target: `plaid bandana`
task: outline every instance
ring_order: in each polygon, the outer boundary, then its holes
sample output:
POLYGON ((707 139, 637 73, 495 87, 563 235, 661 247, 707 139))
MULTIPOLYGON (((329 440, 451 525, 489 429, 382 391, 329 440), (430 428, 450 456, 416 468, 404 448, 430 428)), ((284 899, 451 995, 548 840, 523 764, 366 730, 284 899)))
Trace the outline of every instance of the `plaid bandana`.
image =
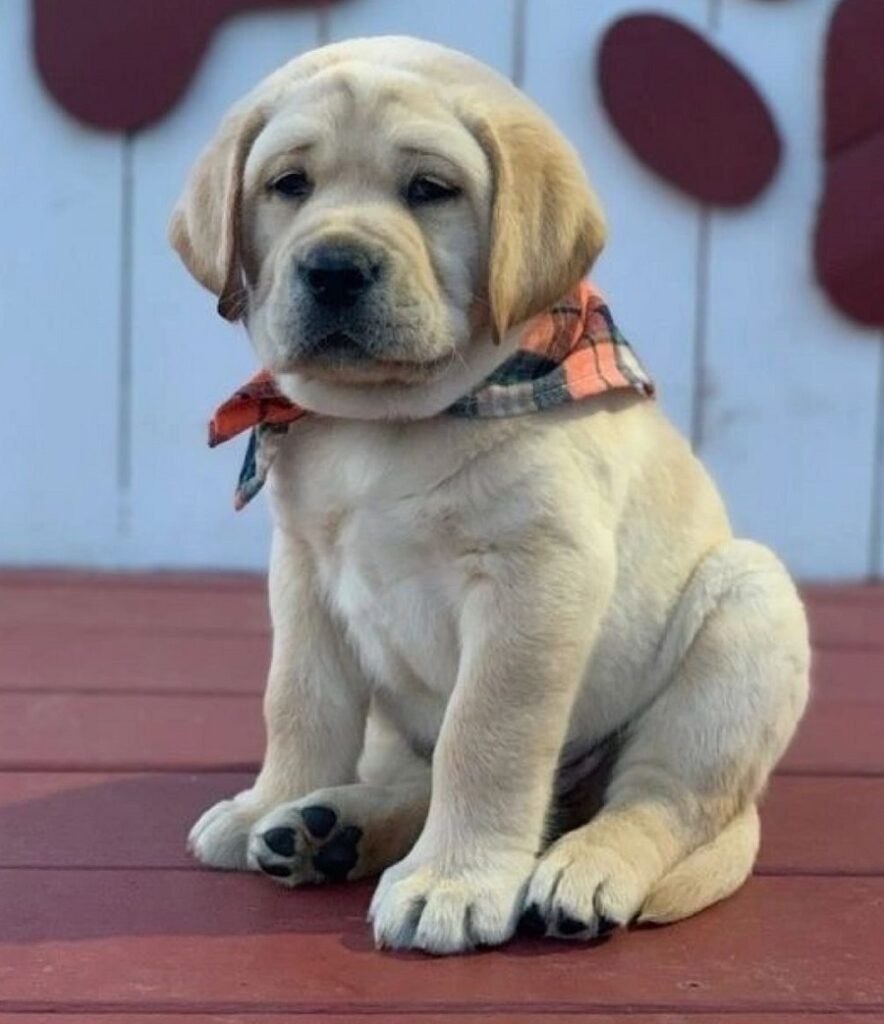
MULTIPOLYGON (((517 351, 473 390, 455 402, 445 413, 470 418, 497 418, 536 412, 583 400, 614 390, 633 391, 644 397, 654 396, 654 385, 614 323, 602 297, 589 282, 584 281, 548 311, 528 321, 517 351)), ((260 371, 215 411, 209 426, 209 443, 212 448, 251 428, 251 436, 235 494, 235 508, 240 509, 262 488, 281 442, 293 422, 310 413, 283 396, 269 371, 260 371)))

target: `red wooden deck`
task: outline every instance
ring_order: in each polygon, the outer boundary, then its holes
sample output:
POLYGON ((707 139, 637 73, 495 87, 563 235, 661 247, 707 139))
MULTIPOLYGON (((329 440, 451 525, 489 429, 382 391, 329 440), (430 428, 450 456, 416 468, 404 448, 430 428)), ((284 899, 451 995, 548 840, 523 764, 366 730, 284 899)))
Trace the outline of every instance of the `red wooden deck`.
POLYGON ((184 855, 184 836, 200 809, 244 785, 261 754, 260 691, 269 649, 262 584, 247 577, 116 577, 8 572, 0 574, 0 1024, 122 1024, 322 1021, 395 1020, 407 1024, 574 1022, 792 1024, 827 1015, 840 1021, 884 1020, 884 588, 807 588, 816 650, 816 690, 811 709, 764 805, 764 845, 756 876, 736 898, 689 921, 666 928, 620 934, 597 948, 520 940, 500 950, 445 960, 374 952, 364 917, 370 888, 363 885, 286 892, 259 878, 198 870, 184 855))

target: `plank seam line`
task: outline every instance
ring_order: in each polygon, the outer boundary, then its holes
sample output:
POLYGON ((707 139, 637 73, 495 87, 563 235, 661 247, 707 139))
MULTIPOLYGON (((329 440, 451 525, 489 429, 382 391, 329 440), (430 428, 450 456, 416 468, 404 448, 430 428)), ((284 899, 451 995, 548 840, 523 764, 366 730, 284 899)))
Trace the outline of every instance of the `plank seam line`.
MULTIPOLYGON (((237 573, 227 570, 189 572, 185 570, 150 570, 141 572, 129 570, 99 570, 92 568, 20 568, 3 565, 0 569, 0 594, 5 590, 45 588, 49 590, 86 589, 102 593, 109 589, 137 591, 166 591, 181 592, 197 590, 216 596, 220 594, 247 594, 260 597, 266 595, 266 573, 254 572, 237 573)), ((853 584, 812 582, 806 580, 798 584, 810 606, 821 605, 829 607, 843 603, 879 607, 884 603, 884 587, 881 580, 853 584), (844 593, 845 587, 855 592, 844 593)))
POLYGON ((869 534, 868 567, 869 579, 874 582, 880 579, 882 570, 881 554, 882 532, 881 516, 882 510, 882 486, 884 486, 884 429, 884 353, 879 345, 877 356, 878 364, 876 391, 875 428, 873 450, 869 534))
POLYGON ((171 590, 175 591, 200 590, 214 594, 246 592, 260 594, 266 593, 267 573, 220 570, 189 571, 178 569, 161 569, 145 571, 63 567, 53 568, 45 567, 21 568, 6 566, 0 568, 0 589, 25 587, 29 588, 44 587, 49 590, 66 589, 90 589, 102 592, 108 588, 134 590, 171 590))
POLYGON ((689 434, 693 451, 699 455, 703 447, 706 410, 706 388, 707 358, 706 343, 708 312, 709 264, 709 250, 712 216, 709 205, 702 205, 698 209, 696 264, 695 273, 695 301, 693 339, 693 372, 691 417, 689 434))
MULTIPOLYGON (((76 622, 64 617, 64 613, 41 615, 35 617, 4 620, 0 611, 0 631, 13 634, 50 628, 60 630, 66 638, 79 634, 97 635, 108 637, 127 637, 154 636, 161 637, 190 636, 234 640, 249 638, 270 640, 271 632, 270 625, 238 626, 225 621, 222 615, 205 625, 189 625, 150 623, 140 624, 118 621, 100 621, 93 623, 76 622)), ((127 616, 130 620, 145 618, 139 611, 127 616)))
MULTIPOLYGON (((45 630, 49 626, 68 635, 78 634, 128 638, 147 637, 162 639, 172 637, 187 637, 224 640, 265 639, 269 642, 272 633, 269 625, 249 627, 226 627, 220 624, 211 626, 161 625, 148 624, 143 626, 111 623, 79 624, 54 615, 43 616, 32 620, 27 619, 4 621, 0 612, 0 632, 19 633, 23 630, 45 630)), ((868 640, 815 639, 812 644, 812 652, 884 652, 884 641, 868 640)), ((884 607, 880 617, 884 620, 884 607)))
POLYGON ((322 5, 316 12, 316 45, 319 47, 327 45, 332 42, 331 12, 328 5, 322 5))
MULTIPOLYGON (((871 638, 869 640, 859 641, 842 641, 838 640, 824 641, 813 641, 812 648, 813 653, 830 652, 854 652, 859 653, 884 652, 884 643, 871 638)), ((884 618, 883 612, 875 625, 880 626, 880 619, 884 618)))
MULTIPOLYGON (((188 594, 196 591, 208 597, 267 598, 267 575, 254 573, 239 579, 220 567, 217 571, 209 569, 191 573, 183 569, 156 568, 143 570, 93 568, 88 564, 81 568, 53 568, 51 563, 24 568, 17 567, 16 563, 0 563, 0 596, 11 596, 20 591, 44 590, 50 597, 58 598, 72 591, 84 591, 94 596, 102 596, 109 593, 188 594)), ((848 600, 858 603, 869 601, 875 604, 875 598, 851 595, 848 600)), ((838 600, 839 596, 830 596, 827 591, 820 600, 827 602, 838 600)), ((858 583, 858 587, 870 589, 866 583, 858 583)), ((832 584, 833 588, 840 588, 841 584, 832 584)))
POLYGON ((145 696, 149 697, 228 698, 246 699, 260 702, 262 698, 262 689, 243 690, 222 690, 181 688, 173 686, 164 688, 136 686, 132 687, 100 688, 96 687, 8 686, 0 686, 0 696, 5 694, 14 695, 56 696, 117 697, 123 698, 145 696))
MULTIPOLYGON (((143 694, 149 697, 157 696, 173 702, 180 700, 191 700, 205 696, 210 697, 215 702, 224 702, 229 709, 241 709, 245 704, 260 701, 262 694, 258 691, 252 693, 211 691, 179 692, 173 688, 159 690, 154 694, 143 694)), ((115 690, 97 690, 93 693, 87 692, 80 693, 75 689, 45 689, 35 688, 10 691, 10 696, 19 696, 31 694, 72 698, 78 696, 98 696, 114 701, 128 701, 133 697, 141 695, 138 690, 123 689, 115 690)), ((0 697, 4 691, 0 688, 0 697)))
POLYGON ((256 766, 227 768, 223 767, 204 766, 198 770, 168 766, 154 766, 145 768, 129 769, 112 765, 99 768, 68 767, 56 768, 44 765, 23 769, 5 766, 0 767, 0 776, 21 774, 39 776, 48 775, 73 776, 95 774, 107 777, 121 776, 126 777, 135 774, 147 776, 154 775, 201 775, 212 776, 225 774, 242 775, 253 773, 256 766))
MULTIPOLYGON (((234 701, 260 701, 265 687, 264 672, 256 673, 252 682, 239 688, 222 688, 182 686, 172 682, 162 686, 125 682, 115 686, 46 684, 12 683, 0 683, 0 695, 97 696, 116 698, 139 696, 179 698, 199 698, 208 697, 234 701)), ((832 708, 862 705, 884 711, 884 685, 881 688, 879 701, 877 692, 872 698, 861 695, 845 698, 836 696, 831 692, 838 684, 824 687, 826 693, 814 705, 824 711, 832 708)), ((167 674, 158 670, 153 675, 163 677, 167 674)))
POLYGON ((780 867, 755 869, 751 877, 778 878, 815 878, 820 879, 833 878, 872 879, 884 877, 884 868, 869 870, 841 869, 811 869, 780 867))
POLYGON ((489 1015, 576 1015, 595 1014, 628 1018, 637 1015, 678 1014, 685 1016, 771 1014, 777 1015, 798 1014, 823 1017, 835 1014, 870 1015, 881 1014, 884 1003, 851 1004, 847 1003, 817 1004, 754 1002, 745 1005, 696 1003, 687 1006, 677 1003, 627 1004, 619 1005, 562 1003, 455 1003, 441 1004, 429 1002, 401 1003, 313 1003, 292 1006, 276 1002, 265 1004, 258 1003, 202 1002, 183 1004, 175 1002, 144 1004, 123 1002, 93 1003, 2 1000, 0 1006, 1 1013, 45 1014, 49 1013, 106 1014, 134 1013, 146 1016, 175 1014, 190 1015, 278 1015, 305 1016, 321 1014, 331 1016, 348 1014, 364 1016, 451 1015, 479 1017, 489 1015))
POLYGON ((884 604, 884 586, 881 580, 869 581, 843 584, 835 583, 827 585, 814 584, 806 582, 797 584, 805 601, 813 608, 830 610, 841 606, 871 608, 880 610, 884 604))
POLYGON ((86 626, 54 621, 51 617, 37 622, 0 623, 0 632, 19 633, 26 628, 46 630, 49 626, 55 631, 63 631, 71 635, 134 638, 147 637, 160 640, 176 637, 188 637, 203 640, 207 639, 234 640, 260 639, 269 645, 271 635, 269 627, 250 629, 226 629, 220 626, 200 628, 174 627, 139 627, 107 625, 86 626))
POLYGON ((205 765, 171 764, 163 765, 134 763, 115 765, 89 763, 74 765, 21 762, 17 764, 8 763, 0 768, 0 775, 13 773, 78 775, 83 774, 109 774, 132 775, 157 774, 161 775, 176 774, 204 775, 231 774, 257 774, 260 768, 259 762, 238 763, 223 765, 205 765))
MULTIPOLYGON (((249 595, 255 597, 266 597, 267 572, 236 572, 224 569, 196 571, 178 569, 136 570, 103 570, 91 568, 43 567, 23 568, 7 565, 0 567, 0 597, 5 590, 33 589, 44 588, 49 591, 77 589, 104 593, 110 590, 159 592, 164 591, 179 592, 200 591, 215 597, 219 595, 249 595)), ((884 581, 880 580, 828 584, 805 580, 797 582, 804 598, 811 606, 831 607, 844 604, 881 608, 884 604, 884 581)))
MULTIPOLYGON (((706 408, 706 385, 708 356, 707 349, 708 308, 710 264, 710 241, 712 222, 712 212, 708 204, 700 204, 698 208, 697 240, 695 278, 695 302, 694 315, 692 399, 690 423, 690 440, 693 451, 699 453, 703 444, 706 408)), ((710 35, 717 36, 720 17, 719 0, 706 0, 706 30, 710 35)))
MULTIPOLYGON (((0 764, 0 776, 9 774, 60 775, 100 774, 109 775, 155 774, 160 775, 178 774, 195 775, 242 774, 257 773, 261 766, 258 761, 227 764, 181 764, 121 763, 117 764, 87 763, 74 764, 20 761, 0 764)), ((788 778, 861 780, 884 778, 884 768, 867 770, 847 769, 843 771, 821 771, 817 769, 783 769, 776 772, 775 777, 788 778)))
MULTIPOLYGON (((195 861, 191 864, 62 864, 50 862, 43 864, 0 863, 0 872, 27 872, 31 871, 73 873, 111 873, 130 872, 139 874, 164 873, 182 873, 205 872, 207 869, 195 861)), ((884 869, 866 870, 833 869, 829 870, 807 870, 800 868, 764 868, 753 871, 752 878, 827 879, 873 880, 884 878, 884 869)))
MULTIPOLYGON (((221 625, 201 626, 162 625, 158 624, 136 625, 109 623, 84 624, 58 618, 54 615, 31 619, 3 621, 0 616, 0 634, 20 635, 24 629, 43 633, 48 627, 66 634, 65 638, 85 635, 106 638, 119 638, 129 639, 143 637, 162 639, 173 637, 189 637, 227 641, 239 641, 248 639, 269 641, 272 633, 270 626, 236 627, 221 625)), ((863 653, 884 651, 884 641, 871 639, 865 640, 816 639, 812 643, 812 653, 817 654, 830 651, 863 653)), ((884 620, 884 607, 880 617, 884 620)))
POLYGON ((131 517, 130 500, 132 477, 132 323, 134 256, 134 235, 133 228, 134 206, 133 156, 134 136, 130 131, 122 135, 121 146, 120 260, 120 291, 118 307, 119 327, 117 419, 117 540, 124 540, 128 537, 131 517))
POLYGON ((527 13, 526 8, 528 0, 512 0, 512 34, 511 41, 512 49, 511 72, 511 79, 517 87, 522 88, 524 83, 526 62, 526 23, 527 13))
MULTIPOLYGON (((128 768, 122 765, 107 765, 95 767, 69 766, 55 767, 41 763, 39 766, 23 769, 8 765, 0 765, 0 775, 26 774, 33 775, 99 774, 104 776, 129 775, 139 771, 148 774, 214 775, 226 773, 233 774, 243 774, 254 769, 257 763, 251 763, 245 767, 232 767, 204 765, 197 768, 179 767, 172 764, 147 766, 143 768, 128 768)), ((778 770, 773 777, 778 778, 826 779, 861 780, 876 780, 884 778, 884 770, 872 772, 847 771, 834 774, 815 770, 802 771, 778 770)))

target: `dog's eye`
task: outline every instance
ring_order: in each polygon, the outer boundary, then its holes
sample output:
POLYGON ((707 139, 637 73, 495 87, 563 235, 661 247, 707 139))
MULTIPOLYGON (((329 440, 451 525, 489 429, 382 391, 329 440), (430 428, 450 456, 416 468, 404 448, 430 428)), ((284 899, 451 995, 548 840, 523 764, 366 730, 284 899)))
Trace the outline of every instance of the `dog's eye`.
POLYGON ((286 198, 305 198, 312 189, 312 184, 304 171, 289 171, 268 183, 268 190, 286 198))
POLYGON ((455 198, 461 194, 460 188, 449 184, 437 178, 425 175, 418 175, 409 182, 405 192, 405 199, 410 206, 416 206, 448 200, 455 198))

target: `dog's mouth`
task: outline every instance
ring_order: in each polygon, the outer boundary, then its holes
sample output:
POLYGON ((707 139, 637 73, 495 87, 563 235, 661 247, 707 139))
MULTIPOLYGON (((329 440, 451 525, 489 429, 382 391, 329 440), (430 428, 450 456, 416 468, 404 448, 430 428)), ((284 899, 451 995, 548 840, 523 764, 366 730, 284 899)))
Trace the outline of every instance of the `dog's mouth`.
POLYGON ((451 355, 426 360, 390 358, 374 351, 372 346, 345 331, 335 330, 318 338, 300 353, 287 369, 308 377, 314 377, 349 384, 393 383, 412 384, 427 382, 451 363, 451 355))
POLYGON ((361 360, 370 359, 371 356, 355 337, 344 331, 336 330, 318 340, 307 353, 308 359, 335 364, 361 360))

